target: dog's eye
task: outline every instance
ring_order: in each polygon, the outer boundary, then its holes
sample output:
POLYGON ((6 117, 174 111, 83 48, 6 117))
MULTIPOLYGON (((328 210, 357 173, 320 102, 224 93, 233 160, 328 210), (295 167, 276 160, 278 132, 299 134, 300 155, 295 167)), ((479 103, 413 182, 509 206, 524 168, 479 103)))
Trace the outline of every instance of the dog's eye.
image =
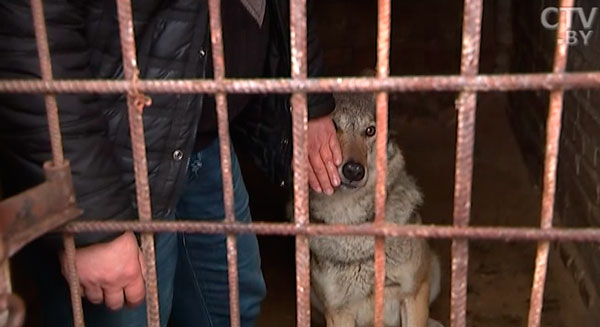
POLYGON ((374 126, 370 126, 365 130, 365 134, 368 136, 372 136, 375 135, 376 130, 374 126))

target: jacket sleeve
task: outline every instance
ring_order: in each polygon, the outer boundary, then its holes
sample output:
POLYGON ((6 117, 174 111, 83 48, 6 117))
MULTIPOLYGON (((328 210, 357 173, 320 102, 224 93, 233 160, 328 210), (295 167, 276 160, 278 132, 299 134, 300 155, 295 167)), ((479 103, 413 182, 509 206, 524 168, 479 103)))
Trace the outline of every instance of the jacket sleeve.
MULTIPOLYGON (((80 219, 109 220, 131 219, 135 215, 129 193, 121 175, 111 144, 107 138, 107 126, 103 116, 103 110, 97 95, 89 94, 80 95, 58 94, 57 98, 65 157, 70 161, 77 204, 84 212, 80 219)), ((1 168, 3 177, 4 195, 10 196, 43 181, 42 163, 51 158, 51 152, 45 107, 42 95, 22 94, 0 94, 0 151, 2 158, 1 168)), ((65 79, 89 79, 94 77, 89 67, 90 51, 85 34, 85 16, 81 8, 75 7, 72 1, 44 1, 49 43, 54 77, 65 79)), ((0 78, 11 79, 36 79, 41 77, 30 6, 27 0, 0 1, 0 78)), ((119 234, 95 233, 76 235, 76 246, 83 246, 113 238, 119 234)), ((55 233, 44 238, 55 246, 60 246, 60 240, 55 233)))
MULTIPOLYGON (((307 29, 308 77, 320 77, 325 75, 325 69, 323 61, 323 54, 317 34, 316 18, 313 12, 314 1, 309 0, 307 6, 307 29)), ((332 94, 328 93, 314 93, 308 95, 308 119, 317 118, 329 114, 335 109, 335 103, 332 94)))

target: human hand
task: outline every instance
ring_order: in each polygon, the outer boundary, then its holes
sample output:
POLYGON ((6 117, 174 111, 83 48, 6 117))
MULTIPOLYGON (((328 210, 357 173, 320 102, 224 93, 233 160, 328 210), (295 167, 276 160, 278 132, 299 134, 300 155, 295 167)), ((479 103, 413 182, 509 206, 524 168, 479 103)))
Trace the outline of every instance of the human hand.
POLYGON ((324 192, 330 196, 333 192, 334 188, 340 185, 340 179, 337 167, 341 164, 342 160, 341 148, 338 141, 335 128, 332 120, 330 116, 322 116, 308 121, 308 132, 307 137, 308 157, 310 165, 309 170, 309 183, 312 189, 319 193, 324 192))
MULTIPOLYGON (((109 242, 96 244, 81 248, 76 250, 75 259, 82 295, 90 302, 96 304, 104 303, 109 309, 116 310, 121 309, 124 304, 130 307, 139 305, 143 302, 145 295, 143 272, 141 264, 144 262, 142 253, 139 248, 136 238, 132 232, 127 232, 109 242)), ((60 257, 63 276, 67 276, 67 264, 65 254, 61 253, 60 257)))

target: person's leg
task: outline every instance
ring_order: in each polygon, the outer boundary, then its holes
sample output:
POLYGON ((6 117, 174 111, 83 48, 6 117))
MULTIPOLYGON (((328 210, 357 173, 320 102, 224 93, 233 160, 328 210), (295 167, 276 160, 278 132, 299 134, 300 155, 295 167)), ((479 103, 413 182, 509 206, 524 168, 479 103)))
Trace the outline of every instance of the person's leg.
MULTIPOLYGON (((226 254, 226 237, 222 235, 192 234, 181 234, 179 238, 179 259, 175 284, 173 318, 178 327, 199 326, 222 327, 229 326, 229 295, 226 254)), ((190 163, 188 183, 183 192, 178 204, 176 215, 178 219, 212 221, 222 221, 224 217, 223 195, 218 140, 194 156, 190 163)), ((254 326, 260 310, 260 305, 266 294, 266 289, 260 266, 260 259, 257 239, 255 235, 246 234, 237 236, 239 287, 240 311, 242 326, 254 326)), ((251 222, 251 217, 248 205, 248 196, 236 156, 232 153, 232 171, 236 219, 241 222, 251 222)))
MULTIPOLYGON (((45 250, 33 249, 31 254, 35 256, 31 259, 36 271, 37 283, 39 287, 42 310, 42 320, 43 326, 69 327, 73 326, 72 313, 69 290, 66 281, 61 274, 60 268, 56 254, 45 250)), ((160 309, 161 326, 165 327, 170 315, 173 292, 173 283, 177 254, 177 235, 172 233, 158 235, 155 239, 160 309)), ((103 305, 94 305, 84 300, 83 304, 85 323, 87 327, 102 327, 111 326, 118 327, 147 327, 146 308, 145 304, 134 308, 126 308, 116 311, 110 310, 103 305)))

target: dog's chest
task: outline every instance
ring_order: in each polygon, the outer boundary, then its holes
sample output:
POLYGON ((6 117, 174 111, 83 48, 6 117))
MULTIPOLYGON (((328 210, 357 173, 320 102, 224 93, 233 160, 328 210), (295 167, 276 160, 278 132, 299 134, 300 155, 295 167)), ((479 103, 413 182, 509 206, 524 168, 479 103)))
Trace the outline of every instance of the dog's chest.
POLYGON ((355 195, 346 197, 335 194, 329 198, 314 200, 310 202, 310 216, 313 221, 322 222, 329 224, 357 224, 372 221, 373 217, 373 197, 367 194, 363 195, 355 195))
POLYGON ((348 303, 359 301, 369 296, 372 292, 374 276, 374 268, 373 261, 369 260, 350 264, 341 264, 326 260, 319 260, 318 256, 313 256, 311 262, 311 272, 312 284, 315 286, 320 298, 324 300, 325 304, 330 307, 340 307, 348 303))

